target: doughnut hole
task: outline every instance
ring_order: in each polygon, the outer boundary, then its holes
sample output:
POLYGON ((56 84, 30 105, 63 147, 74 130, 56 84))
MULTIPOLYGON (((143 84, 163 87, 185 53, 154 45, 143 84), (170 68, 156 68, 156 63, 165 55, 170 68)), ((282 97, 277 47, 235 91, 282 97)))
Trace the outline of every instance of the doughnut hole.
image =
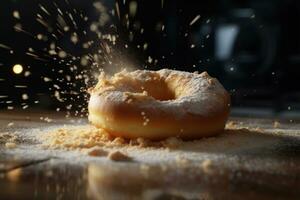
POLYGON ((151 97, 159 101, 170 101, 178 99, 184 96, 189 96, 193 89, 194 89, 191 85, 190 80, 185 77, 174 76, 164 77, 160 74, 151 72, 145 73, 142 77, 136 78, 134 74, 131 74, 131 76, 128 76, 128 72, 123 71, 108 79, 106 77, 102 77, 102 82, 101 80, 99 86, 107 87, 107 82, 115 88, 120 91, 128 94, 132 93, 134 95, 138 93, 139 95, 151 97))
POLYGON ((150 96, 159 101, 164 101, 175 100, 177 97, 175 90, 164 80, 162 79, 155 79, 151 78, 146 80, 141 81, 141 80, 126 78, 128 79, 120 79, 116 82, 114 84, 119 86, 116 87, 123 92, 136 93, 146 93, 148 97, 149 96, 150 96))
POLYGON ((163 101, 174 100, 176 99, 175 91, 171 89, 165 81, 161 81, 157 82, 157 80, 155 83, 151 82, 146 82, 143 86, 143 91, 146 91, 148 95, 159 101, 163 101))

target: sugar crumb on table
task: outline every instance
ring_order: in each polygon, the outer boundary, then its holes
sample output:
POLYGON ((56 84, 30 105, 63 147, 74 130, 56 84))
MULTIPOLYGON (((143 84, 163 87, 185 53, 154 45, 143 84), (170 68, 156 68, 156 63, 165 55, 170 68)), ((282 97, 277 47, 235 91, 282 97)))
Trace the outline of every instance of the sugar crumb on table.
POLYGON ((226 129, 233 129, 237 128, 238 124, 237 122, 233 121, 228 121, 226 124, 226 129))
POLYGON ((15 125, 13 124, 15 123, 11 122, 7 124, 7 127, 11 127, 15 125))
POLYGON ((179 155, 178 154, 175 158, 177 165, 182 166, 186 166, 190 163, 192 162, 188 159, 179 155))
POLYGON ((108 155, 108 152, 105 150, 99 147, 95 147, 87 150, 87 154, 90 156, 99 157, 104 157, 108 155))
POLYGON ((116 137, 112 142, 114 145, 121 146, 127 143, 125 139, 120 137, 116 137))
POLYGON ((132 158, 125 154, 119 151, 112 151, 114 152, 110 152, 107 157, 111 160, 116 161, 131 161, 132 159, 132 158))
POLYGON ((17 144, 13 142, 6 142, 5 145, 6 148, 11 149, 18 147, 17 146, 17 144))
POLYGON ((202 170, 206 173, 208 173, 206 174, 212 173, 212 168, 213 164, 212 160, 208 159, 204 159, 206 160, 202 161, 201 166, 202 170))

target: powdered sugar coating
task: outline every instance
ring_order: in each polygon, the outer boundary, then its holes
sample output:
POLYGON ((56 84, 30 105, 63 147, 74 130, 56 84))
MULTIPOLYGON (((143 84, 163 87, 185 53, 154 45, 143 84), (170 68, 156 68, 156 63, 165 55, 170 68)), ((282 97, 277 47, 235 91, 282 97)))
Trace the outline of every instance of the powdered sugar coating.
POLYGON ((223 86, 219 83, 217 79, 211 77, 205 72, 200 74, 167 69, 163 69, 158 71, 142 70, 137 70, 132 72, 122 71, 109 78, 104 73, 100 76, 99 81, 95 88, 91 91, 92 95, 90 100, 90 104, 95 104, 99 100, 98 95, 104 95, 107 100, 117 103, 123 103, 130 99, 134 99, 136 105, 138 105, 142 110, 143 108, 148 110, 152 108, 171 113, 177 118, 181 118, 188 114, 208 116, 220 111, 226 106, 228 106, 224 97, 227 93, 223 86), (161 81, 165 83, 170 90, 175 93, 175 99, 167 100, 159 100, 154 98, 145 91, 141 90, 136 92, 137 85, 142 88, 147 82, 153 82, 153 86, 154 88, 157 81, 161 81), (97 94, 96 96, 92 94, 97 94))

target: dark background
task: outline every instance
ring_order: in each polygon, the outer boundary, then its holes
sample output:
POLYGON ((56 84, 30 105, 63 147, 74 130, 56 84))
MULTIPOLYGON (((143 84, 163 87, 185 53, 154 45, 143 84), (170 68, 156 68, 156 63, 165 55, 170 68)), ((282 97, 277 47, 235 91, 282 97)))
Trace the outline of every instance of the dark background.
MULTIPOLYGON (((137 11, 134 16, 128 15, 132 1, 115 1, 103 0, 102 2, 110 16, 109 22, 100 28, 102 33, 115 33, 119 35, 117 44, 113 46, 115 51, 129 59, 132 66, 141 68, 154 69, 169 68, 190 71, 207 71, 218 79, 232 93, 233 113, 242 115, 296 117, 300 108, 300 74, 300 2, 295 0, 280 1, 272 0, 254 0, 242 1, 218 0, 194 1, 172 0, 135 1, 137 6, 137 11), (116 2, 119 6, 120 14, 120 20, 116 13, 116 2), (189 24, 197 15, 201 16, 193 25, 189 24), (147 48, 143 50, 144 43, 147 43, 147 48)), ((101 42, 90 29, 90 23, 98 20, 101 13, 94 8, 92 0, 84 1, 80 0, 56 1, 34 0, 27 1, 13 0, 0 2, 0 43, 10 47, 12 49, 0 48, 0 108, 7 109, 17 108, 30 109, 34 108, 84 111, 86 104, 86 97, 82 97, 85 87, 94 84, 95 80, 91 80, 88 84, 74 77, 81 72, 92 75, 94 70, 93 66, 82 66, 79 58, 70 61, 46 54, 52 41, 71 55, 78 57, 92 52, 96 53, 101 46, 101 42), (60 35, 54 27, 59 13, 54 3, 65 13, 72 13, 78 27, 70 26, 70 31, 60 35), (36 21, 37 13, 41 13, 54 30, 49 30, 36 21), (14 74, 11 67, 19 62, 25 68, 21 74, 14 74), (81 39, 77 44, 70 43, 70 37, 75 31, 81 39), (96 41, 90 49, 82 48, 82 41, 96 41), (41 56, 37 58, 26 55, 30 47, 34 49, 34 53, 41 56), (55 90, 59 90, 64 101, 60 101, 55 98, 55 90), (16 24, 22 26, 26 33, 14 30, 16 24), (41 9, 40 5, 47 9, 51 15, 44 14, 41 9), (20 19, 13 17, 13 12, 17 10, 20 14, 20 19), (79 17, 80 12, 89 17, 86 21, 79 17), (39 33, 48 36, 40 40, 36 39, 39 33), (71 81, 65 82, 66 75, 70 75, 71 81), (30 71, 30 75, 25 76, 25 71, 30 71), (50 78, 49 82, 45 81, 45 77, 50 78), (52 87, 56 84, 60 89, 52 87), (29 97, 24 99, 24 93, 29 97), (72 66, 76 66, 75 72, 72 66)), ((66 17, 66 24, 72 24, 72 20, 66 17)), ((103 67, 110 71, 106 66, 107 61, 102 61, 103 67)))

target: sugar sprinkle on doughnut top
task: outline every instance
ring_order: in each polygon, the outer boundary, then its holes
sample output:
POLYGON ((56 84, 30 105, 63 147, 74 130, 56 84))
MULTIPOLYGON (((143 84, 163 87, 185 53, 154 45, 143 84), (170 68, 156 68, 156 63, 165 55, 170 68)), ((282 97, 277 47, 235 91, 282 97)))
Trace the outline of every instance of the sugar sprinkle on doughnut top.
MULTIPOLYGON (((226 91, 217 79, 210 77, 207 72, 197 73, 192 73, 166 69, 163 69, 158 71, 142 70, 138 70, 131 72, 124 70, 112 76, 108 76, 103 71, 99 77, 99 81, 95 87, 89 91, 92 93, 96 93, 100 95, 106 95, 107 100, 125 102, 129 103, 132 101, 142 101, 145 107, 152 106, 158 108, 163 107, 174 112, 174 115, 179 117, 187 113, 194 114, 209 114, 224 108, 224 104, 223 99, 218 96, 224 96, 226 91), (153 97, 155 94, 156 90, 161 90, 161 85, 165 86, 163 93, 167 93, 168 91, 174 95, 170 98, 153 97), (154 88, 149 88, 148 85, 150 85, 154 88)), ((170 94, 166 94, 167 97, 170 94)))

